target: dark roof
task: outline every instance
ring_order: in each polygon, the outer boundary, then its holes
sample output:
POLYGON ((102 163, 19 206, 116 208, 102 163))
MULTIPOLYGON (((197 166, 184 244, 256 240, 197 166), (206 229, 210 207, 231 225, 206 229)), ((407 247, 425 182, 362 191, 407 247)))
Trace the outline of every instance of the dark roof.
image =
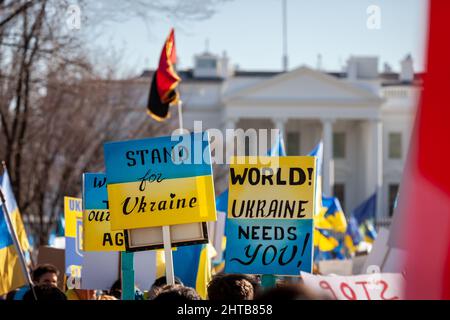
MULTIPOLYGON (((382 86, 394 86, 402 85, 406 86, 415 85, 420 85, 422 82, 424 73, 416 73, 412 82, 399 81, 399 73, 391 72, 383 72, 385 73, 380 73, 378 79, 382 80, 382 86)), ((221 82, 225 79, 218 77, 209 77, 195 78, 193 75, 193 70, 191 69, 177 71, 183 82, 221 82)), ((236 70, 234 73, 234 77, 271 77, 279 75, 285 73, 284 71, 252 71, 236 70)), ((153 76, 155 70, 144 70, 138 78, 149 78, 153 76)), ((346 72, 325 72, 329 75, 338 78, 346 78, 346 72)))

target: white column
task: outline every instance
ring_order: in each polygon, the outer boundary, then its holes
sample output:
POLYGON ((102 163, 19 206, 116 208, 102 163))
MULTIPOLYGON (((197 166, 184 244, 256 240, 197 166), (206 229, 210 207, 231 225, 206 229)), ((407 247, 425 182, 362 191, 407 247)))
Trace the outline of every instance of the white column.
POLYGON ((334 172, 333 149, 333 119, 323 119, 322 122, 323 130, 322 134, 323 144, 323 162, 322 181, 323 193, 327 196, 333 196, 333 189, 332 187, 334 183, 334 172))
MULTIPOLYGON (((274 125, 274 129, 278 129, 280 133, 281 133, 286 147, 286 141, 285 124, 287 121, 287 119, 283 118, 274 118, 273 121, 274 125)), ((274 135, 272 136, 271 137, 271 146, 273 147, 276 142, 277 135, 274 135)))
POLYGON ((377 193, 376 212, 376 216, 378 219, 386 217, 383 206, 383 198, 384 198, 382 186, 383 186, 383 153, 382 142, 383 138, 382 133, 382 123, 380 119, 376 119, 370 121, 371 131, 371 139, 372 137, 371 145, 372 151, 371 153, 374 158, 373 161, 373 168, 369 169, 373 170, 372 181, 374 187, 373 191, 377 193))
POLYGON ((225 120, 224 129, 224 134, 225 140, 224 142, 226 159, 225 157, 225 163, 228 164, 230 163, 230 157, 234 155, 235 155, 235 141, 234 130, 236 129, 236 125, 238 121, 238 119, 234 118, 228 118, 225 120))

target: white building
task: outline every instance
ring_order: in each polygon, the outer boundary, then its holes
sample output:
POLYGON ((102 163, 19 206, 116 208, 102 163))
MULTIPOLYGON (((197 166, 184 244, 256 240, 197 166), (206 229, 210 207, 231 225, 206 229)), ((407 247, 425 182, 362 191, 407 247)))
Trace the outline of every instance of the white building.
MULTIPOLYGON (((401 70, 399 74, 391 72, 387 65, 385 72, 378 72, 378 57, 349 57, 346 71, 330 73, 303 66, 287 72, 249 72, 231 69, 229 60, 225 55, 221 57, 207 53, 195 57, 195 68, 179 72, 183 80, 180 86, 185 127, 192 130, 194 120, 203 120, 203 129, 214 128, 249 128, 264 129, 279 128, 284 133, 288 155, 307 155, 322 138, 324 145, 324 194, 337 196, 341 201, 345 212, 349 213, 376 191, 380 192, 377 216, 379 221, 389 221, 393 202, 398 189, 407 152, 414 118, 416 100, 421 88, 420 81, 413 71, 411 56, 406 57, 401 63, 401 70)), ((152 72, 146 71, 137 81, 146 93, 152 72)))

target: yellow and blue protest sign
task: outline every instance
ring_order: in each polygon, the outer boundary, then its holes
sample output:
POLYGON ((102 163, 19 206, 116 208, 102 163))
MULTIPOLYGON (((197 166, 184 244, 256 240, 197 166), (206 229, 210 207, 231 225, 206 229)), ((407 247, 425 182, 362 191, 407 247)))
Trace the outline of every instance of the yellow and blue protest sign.
POLYGON ((110 215, 109 211, 106 174, 102 173, 84 173, 83 178, 83 251, 125 251, 124 235, 124 231, 112 231, 110 225, 110 215))
POLYGON ((293 157, 236 157, 231 160, 229 182, 228 215, 226 227, 227 246, 225 268, 225 273, 265 274, 284 275, 299 275, 301 271, 311 272, 312 268, 313 242, 313 219, 315 203, 316 162, 314 157, 291 156, 293 157))
POLYGON ((65 243, 66 247, 65 252, 65 272, 69 279, 68 283, 74 281, 76 287, 80 289, 81 273, 81 268, 83 261, 83 245, 82 238, 83 240, 82 199, 70 197, 64 197, 64 211, 66 228, 65 229, 65 243))
POLYGON ((210 150, 208 133, 196 133, 118 142, 104 143, 104 152, 106 171, 108 182, 108 194, 111 217, 111 230, 117 230, 163 226, 199 222, 216 221, 215 202, 210 150))

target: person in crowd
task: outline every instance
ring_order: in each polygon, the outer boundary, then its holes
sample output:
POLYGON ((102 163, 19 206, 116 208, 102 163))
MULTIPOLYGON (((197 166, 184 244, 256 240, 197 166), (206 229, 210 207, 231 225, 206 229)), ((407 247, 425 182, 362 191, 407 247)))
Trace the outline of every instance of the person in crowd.
POLYGON ((44 264, 37 266, 32 272, 32 279, 34 284, 37 285, 46 284, 51 285, 55 287, 58 285, 58 281, 59 271, 54 265, 50 264, 44 264))
POLYGON ((36 285, 33 287, 34 291, 34 295, 31 289, 27 291, 23 297, 23 301, 62 301, 67 300, 66 295, 57 287, 52 284, 43 283, 43 284, 36 285))
POLYGON ((289 283, 282 283, 284 284, 279 284, 274 288, 268 290, 257 296, 255 300, 261 302, 283 301, 294 300, 329 300, 328 297, 317 294, 308 288, 303 284, 295 283, 297 284, 289 283))
POLYGON ((202 300, 194 288, 188 287, 182 285, 176 284, 174 285, 167 285, 156 290, 157 291, 156 296, 153 300, 155 301, 162 302, 181 303, 196 300, 202 300))
POLYGON ((95 290, 75 289, 70 289, 66 291, 67 300, 96 300, 96 294, 95 290))
MULTIPOLYGON (((112 296, 113 296, 119 300, 121 300, 122 296, 122 284, 120 279, 117 279, 112 286, 109 291, 109 295, 112 296)), ((135 287, 135 299, 133 300, 144 300, 144 294, 136 285, 135 287)))
POLYGON ((236 274, 218 274, 220 275, 215 275, 208 285, 207 290, 209 300, 216 301, 224 300, 231 301, 253 300, 255 296, 259 293, 259 284, 256 277, 250 275, 236 274))
POLYGON ((114 296, 103 294, 101 295, 99 295, 97 299, 98 300, 120 300, 120 299, 114 296))
MULTIPOLYGON (((147 294, 147 299, 152 301, 161 290, 160 289, 166 285, 167 285, 167 281, 166 276, 161 276, 163 277, 160 277, 155 280, 147 294)), ((184 285, 180 278, 176 277, 175 278, 175 284, 178 285, 184 285)))

